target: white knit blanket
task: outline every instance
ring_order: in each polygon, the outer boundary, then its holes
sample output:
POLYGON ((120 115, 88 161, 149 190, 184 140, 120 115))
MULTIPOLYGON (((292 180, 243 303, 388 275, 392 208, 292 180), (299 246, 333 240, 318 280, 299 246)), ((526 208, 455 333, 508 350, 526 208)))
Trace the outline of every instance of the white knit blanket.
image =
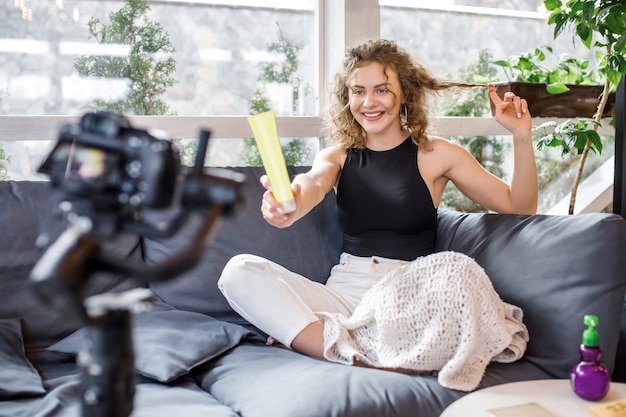
POLYGON ((367 292, 351 316, 334 313, 316 313, 324 322, 324 355, 330 361, 353 364, 355 358, 373 367, 409 369, 419 371, 438 371, 438 381, 442 386, 463 391, 472 391, 479 385, 489 361, 512 362, 523 356, 528 340, 528 331, 522 321, 523 313, 520 308, 503 302, 495 291, 484 270, 470 257, 456 252, 440 252, 415 260, 388 273, 367 292))

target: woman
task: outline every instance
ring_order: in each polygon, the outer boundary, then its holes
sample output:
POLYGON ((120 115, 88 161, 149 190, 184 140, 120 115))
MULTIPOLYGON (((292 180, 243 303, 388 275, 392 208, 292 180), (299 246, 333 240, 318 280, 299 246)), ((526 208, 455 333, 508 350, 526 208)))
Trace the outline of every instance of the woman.
MULTIPOLYGON (((313 282, 268 260, 250 255, 236 255, 225 267, 218 285, 233 308, 246 319, 271 336, 269 342, 275 340, 297 352, 341 362, 413 372, 441 370, 444 365, 431 363, 421 364, 381 360, 385 353, 380 335, 385 331, 372 321, 357 329, 349 322, 366 293, 377 300, 401 289, 379 284, 383 281, 400 282, 420 283, 421 296, 434 287, 419 269, 425 263, 469 265, 473 276, 484 274, 474 261, 459 254, 433 254, 437 219, 437 208, 447 182, 452 181, 466 196, 490 210, 501 213, 534 214, 537 206, 537 177, 531 137, 531 117, 525 100, 508 91, 501 100, 490 85, 489 94, 496 107, 495 119, 514 136, 514 170, 510 185, 489 173, 462 147, 441 138, 427 136, 429 96, 437 91, 467 85, 436 80, 393 41, 376 40, 348 49, 340 72, 336 78, 333 106, 330 113, 330 132, 335 144, 319 152, 309 171, 294 178, 292 184, 297 209, 286 214, 273 196, 267 176, 260 177, 265 189, 260 211, 267 222, 278 228, 288 227, 304 216, 332 190, 336 191, 339 220, 344 232, 343 254, 325 285, 313 282), (347 345, 337 345, 337 339, 360 337, 367 332, 365 342, 350 340, 347 345), (372 342, 381 348, 372 352, 372 342)), ((490 286, 486 277, 459 279, 453 267, 449 275, 438 279, 444 287, 475 281, 484 282, 478 292, 490 286)), ((498 304, 499 300, 493 289, 487 288, 498 304)), ((460 287, 454 291, 462 293, 468 290, 460 287)))

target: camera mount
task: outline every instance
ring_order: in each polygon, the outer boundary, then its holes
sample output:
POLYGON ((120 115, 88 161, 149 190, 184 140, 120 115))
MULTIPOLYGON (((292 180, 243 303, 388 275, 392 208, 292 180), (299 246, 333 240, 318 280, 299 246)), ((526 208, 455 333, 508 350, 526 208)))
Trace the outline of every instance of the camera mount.
POLYGON ((147 131, 132 128, 125 116, 108 112, 85 113, 78 125, 62 126, 56 145, 41 166, 40 171, 50 176, 50 184, 61 191, 62 197, 59 207, 69 222, 68 228, 45 251, 31 273, 31 282, 35 291, 42 300, 79 325, 88 327, 89 336, 76 360, 82 369, 82 417, 126 417, 132 412, 135 387, 134 361, 130 311, 146 304, 152 293, 147 289, 141 288, 118 294, 99 294, 83 300, 83 291, 92 274, 102 271, 123 275, 144 283, 167 280, 195 266, 203 255, 223 216, 232 215, 242 200, 241 187, 245 176, 230 170, 203 167, 210 134, 206 129, 200 132, 196 159, 193 167, 181 170, 178 152, 169 140, 159 138, 147 131), (101 241, 113 238, 121 232, 130 232, 141 236, 170 237, 178 232, 192 215, 199 215, 203 219, 194 236, 185 248, 159 264, 151 265, 108 255, 101 250, 101 241), (169 223, 148 223, 143 218, 144 209, 172 208, 177 202, 177 212, 169 223))

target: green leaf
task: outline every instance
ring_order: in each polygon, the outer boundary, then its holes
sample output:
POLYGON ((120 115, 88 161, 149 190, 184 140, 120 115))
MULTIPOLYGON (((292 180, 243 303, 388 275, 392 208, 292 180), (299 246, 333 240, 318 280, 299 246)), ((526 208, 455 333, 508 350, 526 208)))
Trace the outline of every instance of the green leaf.
POLYGON ((561 6, 561 0, 544 0, 544 4, 547 10, 553 12, 551 11, 559 10, 561 6))
POLYGON ((589 27, 585 24, 580 24, 576 26, 576 32, 579 37, 584 45, 589 49, 591 47, 592 37, 592 32, 589 27))
POLYGON ((583 132, 575 132, 574 136, 575 140, 573 145, 579 155, 584 151, 585 146, 587 142, 587 135, 583 132))
POLYGON ((537 48, 536 48, 534 52, 534 54, 538 62, 541 62, 545 60, 546 59, 546 55, 545 54, 541 49, 537 48))
POLYGON ((626 37, 623 37, 615 43, 613 49, 614 52, 620 54, 621 52, 622 56, 626 54, 626 37))
POLYGON ((615 34, 621 35, 626 34, 626 13, 625 11, 626 7, 623 5, 614 5, 606 8, 602 10, 602 19, 600 13, 598 15, 598 21, 604 21, 604 25, 608 28, 608 30, 615 34), (621 8, 622 10, 617 9, 621 8))
POLYGON ((554 24, 555 25, 553 37, 555 39, 559 37, 567 25, 567 19, 565 15, 560 14, 555 16, 553 20, 552 16, 551 16, 548 23, 550 24, 554 24))
POLYGON ((552 139, 547 145, 551 147, 566 146, 567 146, 565 142, 562 140, 555 137, 552 138, 552 139))
POLYGON ((547 84, 546 89, 549 93, 554 94, 561 94, 570 91, 570 88, 565 84, 561 82, 555 82, 557 83, 547 84))
POLYGON ((534 64, 531 62, 529 58, 521 55, 516 66, 518 68, 522 70, 527 70, 533 68, 534 64))
POLYGON ((498 60, 491 62, 495 65, 497 65, 503 67, 512 67, 511 63, 505 60, 498 60))
POLYGON ((583 1, 577 0, 572 1, 574 2, 569 2, 567 5, 571 7, 571 11, 569 15, 569 18, 577 17, 581 12, 588 1, 586 0, 581 0, 583 1))
POLYGON ((615 70, 622 73, 622 74, 626 74, 626 57, 620 54, 615 54, 610 57, 609 62, 609 66, 615 70))
POLYGON ((594 130, 588 130, 584 133, 586 133, 586 139, 592 144, 591 149, 594 153, 601 154, 603 146, 601 138, 599 134, 594 130))
POLYGON ((601 68, 602 74, 603 72, 611 84, 617 86, 621 80, 623 75, 626 74, 626 58, 620 55, 613 55, 609 57, 607 65, 601 68))
POLYGON ((595 1, 585 1, 582 8, 583 16, 585 20, 588 24, 590 24, 595 21, 594 20, 594 16, 596 11, 596 8, 595 1))

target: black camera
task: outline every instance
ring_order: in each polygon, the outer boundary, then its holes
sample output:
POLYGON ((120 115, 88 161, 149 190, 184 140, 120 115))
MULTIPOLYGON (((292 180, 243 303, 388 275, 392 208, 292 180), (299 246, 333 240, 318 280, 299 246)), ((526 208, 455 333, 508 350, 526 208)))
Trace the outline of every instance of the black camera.
POLYGON ((148 131, 132 128, 127 118, 120 114, 109 112, 86 113, 77 125, 66 125, 61 128, 56 145, 38 171, 48 175, 53 186, 59 187, 71 197, 90 200, 96 210, 118 210, 122 207, 145 208, 159 208, 168 207, 173 201, 176 182, 180 169, 180 159, 179 154, 169 139, 156 137, 148 131))

